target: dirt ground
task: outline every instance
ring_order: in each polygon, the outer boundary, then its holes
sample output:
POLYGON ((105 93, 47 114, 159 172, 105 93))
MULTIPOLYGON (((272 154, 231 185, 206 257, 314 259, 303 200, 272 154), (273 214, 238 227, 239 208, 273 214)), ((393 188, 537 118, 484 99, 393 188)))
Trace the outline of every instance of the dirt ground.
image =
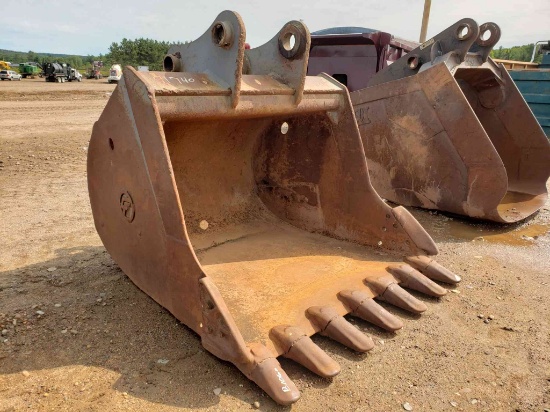
POLYGON ((0 331, 0 411, 24 410, 87 411, 119 410, 160 411, 195 409, 218 411, 254 409, 254 402, 260 402, 259 410, 334 411, 401 411, 407 402, 415 411, 544 411, 550 407, 550 205, 524 224, 506 226, 478 223, 451 216, 418 210, 412 211, 431 233, 440 248, 439 262, 463 277, 463 281, 440 300, 418 296, 428 304, 428 312, 417 317, 388 306, 388 310, 405 320, 405 327, 396 334, 387 333, 356 319, 349 319, 375 339, 376 347, 369 353, 362 356, 320 336, 312 338, 340 364, 343 372, 331 381, 319 378, 290 360, 280 362, 302 392, 301 401, 289 408, 279 407, 232 365, 222 362, 201 348, 200 338, 132 284, 108 255, 95 231, 87 194, 86 167, 87 147, 93 123, 98 118, 114 86, 101 81, 55 84, 38 79, 0 83, 0 331))

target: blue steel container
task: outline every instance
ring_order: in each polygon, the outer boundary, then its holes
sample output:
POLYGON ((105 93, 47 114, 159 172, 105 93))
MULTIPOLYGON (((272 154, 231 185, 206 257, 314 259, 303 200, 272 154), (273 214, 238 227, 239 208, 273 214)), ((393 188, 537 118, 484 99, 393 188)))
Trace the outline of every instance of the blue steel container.
POLYGON ((550 137, 550 54, 545 54, 542 61, 537 70, 510 70, 509 73, 526 101, 545 132, 546 136, 550 137))

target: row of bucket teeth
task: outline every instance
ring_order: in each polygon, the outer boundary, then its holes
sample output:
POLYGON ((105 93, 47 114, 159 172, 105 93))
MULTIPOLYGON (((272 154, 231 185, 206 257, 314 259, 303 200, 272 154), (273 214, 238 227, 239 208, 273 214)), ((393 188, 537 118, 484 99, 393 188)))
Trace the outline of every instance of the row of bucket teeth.
MULTIPOLYGON (((419 314, 427 310, 427 306, 404 289, 400 285, 433 297, 440 297, 446 294, 447 290, 431 280, 433 279, 451 284, 459 282, 460 278, 431 259, 421 256, 405 258, 409 264, 388 267, 387 271, 393 276, 384 276, 374 279, 364 279, 365 284, 375 294, 375 298, 361 290, 346 290, 339 292, 338 297, 348 309, 350 314, 391 332, 401 329, 404 325, 402 321, 376 302, 375 299, 383 301, 415 314, 419 314)), ((285 358, 291 359, 318 375, 327 378, 335 377, 340 371, 340 366, 303 331, 299 327, 291 325, 279 325, 271 329, 270 338, 285 358)), ((346 320, 335 308, 328 306, 314 306, 307 309, 306 315, 319 334, 326 336, 358 352, 366 352, 374 348, 374 341, 346 320)))

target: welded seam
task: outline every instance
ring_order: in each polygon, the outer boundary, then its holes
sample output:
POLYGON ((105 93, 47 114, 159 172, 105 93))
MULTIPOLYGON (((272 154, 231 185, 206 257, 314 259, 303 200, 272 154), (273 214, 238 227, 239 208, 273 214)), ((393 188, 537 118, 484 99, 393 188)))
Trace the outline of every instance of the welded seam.
POLYGON ((154 188, 148 166, 143 149, 141 143, 140 136, 135 119, 131 102, 129 98, 128 92, 124 76, 120 79, 121 83, 118 87, 122 86, 123 96, 124 101, 129 111, 127 114, 129 115, 134 133, 134 137, 139 148, 147 176, 150 188, 153 194, 155 200, 154 204, 158 214, 162 222, 162 227, 165 234, 166 235, 165 227, 163 219, 157 199, 157 195, 154 188))

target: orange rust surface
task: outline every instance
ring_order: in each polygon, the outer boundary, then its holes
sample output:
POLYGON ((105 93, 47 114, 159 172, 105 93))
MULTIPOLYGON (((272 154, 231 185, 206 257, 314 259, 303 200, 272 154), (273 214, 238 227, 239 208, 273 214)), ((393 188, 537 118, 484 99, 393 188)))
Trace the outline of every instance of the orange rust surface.
POLYGON ((348 312, 337 297, 337 292, 348 289, 360 289, 373 296, 362 281, 367 277, 374 279, 384 275, 393 279, 385 269, 389 264, 396 263, 395 258, 375 249, 303 231, 275 219, 271 222, 259 221, 233 227, 230 231, 208 232, 192 235, 192 242, 203 269, 218 287, 246 342, 260 341, 275 350, 268 338, 269 331, 273 326, 288 324, 299 326, 309 335, 316 332, 305 316, 307 308, 317 305, 333 305, 342 316, 348 312))

